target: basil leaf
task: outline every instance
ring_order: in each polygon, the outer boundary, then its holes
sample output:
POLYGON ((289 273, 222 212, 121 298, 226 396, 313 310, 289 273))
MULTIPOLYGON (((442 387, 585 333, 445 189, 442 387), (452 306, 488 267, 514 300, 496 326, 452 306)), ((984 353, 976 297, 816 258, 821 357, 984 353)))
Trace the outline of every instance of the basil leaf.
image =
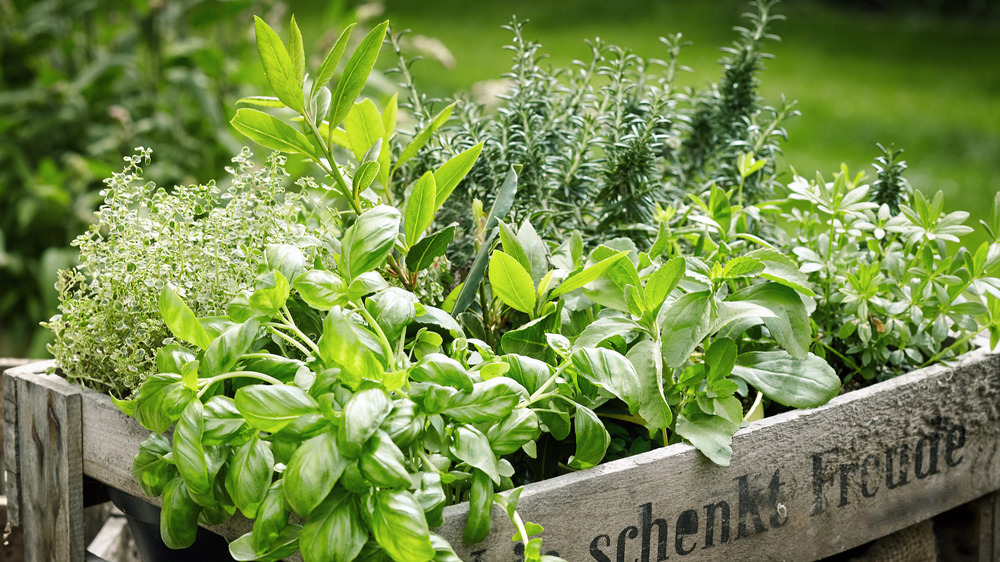
POLYGON ((266 355, 242 359, 245 370, 269 375, 286 383, 292 381, 298 372, 302 369, 307 369, 304 362, 294 359, 288 358, 278 355, 267 354, 266 355))
POLYGON ((194 542, 197 534, 198 524, 198 517, 203 508, 192 499, 186 484, 182 478, 178 476, 168 482, 163 489, 160 517, 160 532, 161 538, 166 546, 173 549, 181 549, 190 547, 194 542))
POLYGON ((265 248, 265 265, 268 270, 279 270, 286 280, 291 280, 295 279, 303 272, 305 265, 305 258, 301 250, 296 246, 289 244, 268 244, 265 248))
POLYGON ((462 423, 476 424, 494 422, 510 414, 522 398, 528 398, 528 393, 524 388, 512 379, 499 377, 482 382, 473 384, 473 390, 454 394, 448 401, 446 407, 440 412, 462 423))
POLYGON ((192 361, 196 360, 197 356, 189 350, 178 344, 169 344, 162 347, 157 351, 156 358, 157 370, 161 373, 168 373, 181 374, 183 366, 192 361))
POLYGON ((340 454, 335 436, 332 432, 326 432, 305 441, 292 456, 283 474, 285 497, 293 510, 303 517, 308 519, 312 511, 328 496, 347 465, 347 459, 340 454))
POLYGON ((260 431, 272 433, 277 431, 306 414, 318 413, 318 405, 313 398, 299 388, 291 386, 253 385, 237 389, 234 400, 236 406, 249 424, 260 431))
POLYGON ((675 301, 669 307, 661 308, 657 321, 660 326, 663 359, 668 367, 677 368, 684 364, 709 333, 712 317, 711 297, 709 291, 686 294, 675 301))
POLYGON ((236 324, 226 329, 221 335, 214 339, 205 352, 204 357, 200 364, 199 375, 205 378, 232 371, 242 356, 247 353, 256 339, 260 326, 256 320, 251 319, 241 324, 236 324))
POLYGON ((341 368, 341 382, 356 390, 362 379, 380 380, 384 369, 380 360, 361 340, 352 323, 338 306, 327 314, 323 324, 323 333, 317 343, 320 357, 328 368, 335 367, 341 368))
POLYGON ((472 467, 477 468, 488 474, 493 481, 499 485, 500 481, 497 466, 497 459, 490 446, 489 441, 480 431, 471 426, 461 425, 454 430, 450 451, 454 457, 472 467))
POLYGON ((274 464, 274 458, 268 442, 260 440, 258 435, 254 435, 251 439, 236 450, 230 462, 229 469, 226 475, 225 486, 235 506, 248 518, 254 518, 271 484, 274 464))
POLYGON ((366 443, 358 463, 362 476, 375 486, 381 488, 395 488, 406 489, 410 487, 412 483, 409 473, 405 465, 405 459, 402 452, 384 432, 378 431, 366 443))
POLYGON ((489 441, 491 449, 498 455, 507 455, 515 452, 525 444, 538 438, 540 432, 538 416, 531 410, 527 408, 517 408, 500 421, 490 427, 486 435, 489 441))
POLYGON ((253 292, 249 298, 249 306, 255 316, 271 318, 285 305, 290 293, 290 287, 288 281, 280 271, 272 270, 258 279, 253 292))
POLYGON ((152 434, 140 445, 139 452, 134 458, 131 474, 140 485, 148 497, 159 497, 166 484, 179 474, 173 463, 163 458, 171 452, 171 443, 166 437, 156 434, 152 434))
POLYGON ((614 336, 622 336, 628 344, 643 332, 642 327, 636 322, 630 318, 618 316, 600 318, 589 324, 577 338, 574 343, 574 348, 591 348, 596 347, 614 336))
POLYGON ((596 414, 590 409, 578 404, 574 418, 574 424, 576 440, 576 449, 574 454, 569 460, 569 467, 577 469, 585 469, 595 466, 603 459, 611 440, 610 435, 596 414))
POLYGON ((760 260, 764 265, 764 269, 760 276, 775 282, 789 287, 807 296, 814 296, 807 275, 800 270, 795 260, 780 252, 773 250, 762 248, 748 253, 747 256, 760 260))
POLYGON ((812 335, 808 311, 799 293, 787 286, 774 283, 765 283, 750 286, 731 295, 726 301, 749 302, 768 309, 773 312, 774 316, 761 318, 773 338, 792 356, 801 360, 806 358, 812 341, 812 335))
POLYGON ((442 484, 441 474, 434 472, 426 472, 421 475, 420 487, 413 493, 414 497, 426 515, 428 523, 431 527, 438 527, 443 525, 443 509, 447 503, 447 499, 442 484))
POLYGON ((480 470, 474 470, 472 478, 469 499, 469 510, 466 523, 463 532, 463 541, 468 544, 474 544, 482 541, 488 536, 491 526, 491 512, 494 501, 493 499, 494 487, 489 475, 480 470))
POLYGON ((347 285, 337 274, 328 271, 312 269, 306 271, 294 279, 293 286, 305 302, 310 306, 319 310, 328 310, 335 306, 347 304, 347 285))
POLYGON ((471 391, 473 387, 473 379, 461 363, 441 353, 431 353, 422 357, 409 371, 409 375, 412 380, 423 382, 432 382, 440 385, 453 387, 465 391, 471 391))
POLYGON ((140 387, 135 402, 135 419, 145 428, 156 433, 161 433, 165 431, 176 421, 180 418, 189 401, 195 399, 196 392, 184 385, 181 375, 164 373, 151 376, 140 387))
POLYGON ((501 347, 506 354, 517 354, 537 359, 544 360, 549 351, 548 344, 545 335, 547 331, 552 329, 553 320, 557 320, 553 314, 549 314, 531 321, 516 329, 506 332, 501 338, 501 347))
POLYGON ((346 278, 351 281, 362 274, 382 266, 386 258, 391 252, 399 230, 400 214, 396 208, 385 205, 379 205, 363 213, 346 232, 342 240, 342 255, 340 265, 346 278))
POLYGON ((339 429, 338 437, 346 455, 353 458, 360 454, 363 445, 371 437, 386 418, 392 409, 392 403, 381 389, 368 389, 355 394, 345 405, 342 412, 343 421, 339 429))
POLYGON ((184 480, 191 494, 196 500, 212 496, 215 478, 224 460, 205 448, 201 441, 204 430, 204 406, 198 399, 190 401, 176 424, 172 440, 174 461, 180 475, 184 480))
POLYGON ((670 381, 665 380, 661 355, 655 340, 645 339, 632 347, 626 356, 635 368, 640 385, 638 397, 638 414, 646 423, 646 427, 652 429, 662 429, 669 426, 673 418, 672 411, 666 401, 663 390, 670 381))
POLYGON ((204 350, 210 345, 211 339, 195 315, 169 283, 163 287, 158 300, 159 313, 174 336, 195 345, 204 350))
POLYGON ((529 357, 515 354, 508 354, 500 358, 511 367, 507 373, 507 377, 515 381, 523 387, 530 393, 536 392, 553 374, 553 370, 548 364, 543 361, 529 357))
POLYGON ((397 287, 390 287, 373 295, 365 303, 366 308, 381 328, 386 336, 391 341, 398 340, 409 324, 413 322, 416 315, 416 306, 418 299, 413 293, 397 287))
POLYGON ((266 552, 279 538, 285 529, 289 526, 288 521, 290 511, 284 496, 284 480, 279 479, 270 485, 257 511, 251 534, 251 546, 255 552, 266 552))
POLYGON ((436 555, 430 540, 429 531, 423 511, 420 506, 409 492, 393 490, 379 490, 373 497, 374 508, 371 517, 370 528, 377 542, 392 559, 414 562, 424 562, 432 560, 436 555))
POLYGON ((352 495, 340 490, 333 494, 317 507, 303 527, 300 540, 303 562, 349 562, 354 561, 369 538, 364 524, 352 495))
POLYGON ((293 555, 299 549, 301 526, 297 525, 287 525, 267 547, 259 552, 253 548, 253 542, 252 533, 245 534, 230 543, 229 548, 230 557, 238 561, 277 562, 293 555))

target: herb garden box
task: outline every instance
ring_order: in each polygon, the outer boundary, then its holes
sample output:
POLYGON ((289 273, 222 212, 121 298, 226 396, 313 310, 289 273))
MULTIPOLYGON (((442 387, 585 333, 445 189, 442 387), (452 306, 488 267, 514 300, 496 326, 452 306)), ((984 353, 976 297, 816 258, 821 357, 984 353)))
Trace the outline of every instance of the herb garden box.
MULTIPOLYGON (((716 560, 811 560, 835 554, 885 535, 1000 489, 1000 355, 976 350, 953 366, 933 366, 839 397, 820 408, 785 413, 753 423, 734 436, 732 465, 717 467, 689 445, 674 445, 525 487, 518 512, 544 526, 545 549, 569 560, 664 560, 670 557, 716 560)), ((82 522, 84 475, 141 497, 143 492, 130 475, 132 460, 148 432, 118 410, 108 396, 69 384, 58 377, 44 374, 47 362, 9 370, 4 376, 5 436, 9 506, 13 522, 23 527, 30 559, 83 560, 82 522)), ((465 510, 461 505, 445 509, 446 525, 438 531, 453 544, 464 561, 517 560, 512 527, 496 507, 489 539, 471 547, 460 542, 465 510)), ((246 531, 246 520, 213 529, 231 539, 246 531)))

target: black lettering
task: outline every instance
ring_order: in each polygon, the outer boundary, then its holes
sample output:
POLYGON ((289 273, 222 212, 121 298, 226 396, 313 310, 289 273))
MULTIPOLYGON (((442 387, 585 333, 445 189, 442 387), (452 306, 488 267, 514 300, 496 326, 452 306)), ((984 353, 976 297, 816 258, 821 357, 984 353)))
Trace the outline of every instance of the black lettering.
POLYGON ((599 542, 602 538, 605 543, 604 547, 611 547, 611 538, 607 535, 597 535, 590 544, 590 554, 596 562, 612 562, 606 553, 602 551, 599 542))
POLYGON ((848 494, 848 486, 851 473, 856 472, 858 467, 854 462, 849 464, 843 464, 839 465, 840 485, 840 500, 837 507, 844 507, 849 503, 848 494))
POLYGON ((945 452, 945 462, 950 467, 954 467, 961 463, 964 457, 960 456, 956 459, 953 458, 954 453, 965 446, 966 436, 966 431, 964 426, 958 425, 949 430, 946 437, 945 452))
POLYGON ((668 526, 666 521, 658 518, 654 520, 652 517, 652 508, 651 503, 641 505, 642 534, 642 539, 641 562, 651 562, 651 557, 652 527, 657 526, 657 556, 656 561, 659 562, 667 559, 668 531, 668 526))
MULTIPOLYGON (((474 552, 471 552, 471 554, 474 558, 472 562, 482 562, 481 558, 480 557, 484 555, 487 551, 486 549, 482 549, 474 552)), ((612 562, 609 560, 605 561, 607 562, 612 562)))
POLYGON ((629 526, 622 530, 617 539, 617 549, 616 562, 625 562, 625 543, 627 539, 635 539, 639 533, 638 529, 634 526, 629 526))
POLYGON ((680 555, 686 555, 691 553, 696 547, 696 541, 691 544, 690 548, 684 550, 683 543, 684 537, 696 534, 698 533, 698 513, 694 510, 686 510, 680 514, 675 525, 675 550, 680 555))
POLYGON ((814 501, 811 516, 814 516, 824 512, 825 508, 824 503, 824 486, 828 485, 832 486, 834 478, 834 472, 830 471, 828 477, 823 466, 823 455, 838 453, 839 448, 834 448, 817 454, 812 454, 813 464, 813 483, 814 501))
POLYGON ((875 496, 879 488, 878 479, 874 480, 876 484, 874 490, 869 489, 869 462, 874 461, 874 467, 876 471, 880 468, 880 457, 874 454, 870 454, 865 457, 861 467, 861 490, 863 497, 870 498, 875 496))
POLYGON ((938 466, 938 452, 940 437, 939 433, 935 433, 930 436, 923 436, 917 443, 914 454, 914 464, 915 476, 919 479, 924 479, 930 475, 939 473, 938 466), (928 455, 928 468, 926 472, 923 470, 924 464, 924 454, 926 448, 928 455))
POLYGON ((760 503, 760 490, 755 490, 751 493, 748 480, 748 476, 744 475, 735 479, 738 483, 739 497, 738 506, 739 518, 737 538, 742 538, 750 536, 754 534, 767 531, 759 515, 758 507, 760 503), (752 515, 752 520, 754 528, 753 532, 748 532, 746 523, 743 519, 748 515, 752 515))
POLYGON ((909 464, 909 450, 908 445, 903 444, 899 450, 899 481, 894 481, 894 461, 893 454, 895 450, 891 448, 886 449, 886 487, 891 490, 907 484, 908 482, 908 475, 907 468, 909 464))
POLYGON ((775 507, 775 512, 769 519, 772 528, 778 528, 784 525, 787 521, 787 511, 785 507, 779 500, 780 487, 785 484, 780 481, 779 469, 776 469, 774 474, 768 487, 770 499, 770 504, 775 507))
POLYGON ((730 521, 730 506, 726 501, 721 501, 713 504, 709 504, 704 506, 706 514, 705 545, 701 548, 706 549, 714 546, 714 538, 715 514, 717 510, 721 512, 720 523, 721 530, 720 537, 720 543, 726 543, 729 541, 730 521))

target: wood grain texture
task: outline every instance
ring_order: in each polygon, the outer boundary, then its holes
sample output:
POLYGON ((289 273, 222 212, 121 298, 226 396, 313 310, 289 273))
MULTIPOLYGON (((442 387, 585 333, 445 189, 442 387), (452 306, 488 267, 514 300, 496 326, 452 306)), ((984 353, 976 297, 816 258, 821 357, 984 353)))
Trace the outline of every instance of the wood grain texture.
POLYGON ((2 376, 3 402, 4 411, 3 416, 3 462, 5 474, 4 492, 7 498, 7 518, 11 525, 20 527, 20 474, 17 462, 18 456, 17 423, 17 378, 5 370, 2 376))
MULTIPOLYGON (((733 560, 815 560, 879 538, 1000 488, 1000 356, 974 351, 953 369, 936 366, 838 397, 825 407, 782 414, 750 425, 734 436, 732 466, 717 467, 688 445, 675 445, 525 487, 519 509, 523 519, 544 525, 543 552, 554 552, 571 561, 733 560)), ((518 547, 509 540, 515 531, 498 508, 494 510, 493 531, 487 541, 471 547, 461 543, 466 507, 459 505, 445 509, 446 524, 438 531, 458 547, 462 559, 477 562, 519 560, 518 547)))
POLYGON ((974 502, 977 523, 978 557, 979 562, 995 562, 1000 559, 1000 492, 994 492, 974 502))
POLYGON ((16 460, 20 474, 20 524, 24 531, 25 562, 81 562, 85 555, 84 530, 82 440, 80 430, 82 422, 82 402, 79 388, 54 375, 33 374, 14 368, 17 379, 17 427, 18 455, 16 460))

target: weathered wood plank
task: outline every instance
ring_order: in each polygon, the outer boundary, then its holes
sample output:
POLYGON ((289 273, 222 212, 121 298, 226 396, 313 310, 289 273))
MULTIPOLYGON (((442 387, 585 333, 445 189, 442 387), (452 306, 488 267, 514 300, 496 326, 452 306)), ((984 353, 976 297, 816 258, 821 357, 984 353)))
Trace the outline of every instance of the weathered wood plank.
POLYGON ((6 478, 4 492, 8 500, 7 515, 10 525, 20 526, 20 474, 17 463, 18 455, 17 424, 17 378, 6 370, 2 376, 3 402, 3 461, 6 478))
POLYGON ((978 550, 978 562, 995 562, 1000 559, 1000 492, 995 492, 976 501, 974 505, 976 510, 978 550))
MULTIPOLYGON (((519 509, 524 519, 544 525, 543 548, 572 561, 656 561, 681 558, 696 560, 815 560, 876 539, 1000 488, 1000 356, 974 352, 953 369, 935 366, 837 398, 826 406, 811 410, 790 412, 752 424, 735 435, 731 467, 715 466, 688 445, 676 445, 525 487, 519 509)), ((518 559, 510 538, 515 531, 498 508, 494 510, 493 532, 483 544, 458 547, 462 560, 485 562, 518 559)), ((438 532, 459 546, 467 507, 455 506, 445 509, 446 525, 438 532)))
POLYGON ((79 388, 54 375, 33 374, 14 368, 7 373, 17 373, 17 424, 18 456, 16 460, 20 474, 20 524, 24 531, 25 562, 43 561, 82 562, 85 555, 84 532, 82 440, 82 403, 79 388))

